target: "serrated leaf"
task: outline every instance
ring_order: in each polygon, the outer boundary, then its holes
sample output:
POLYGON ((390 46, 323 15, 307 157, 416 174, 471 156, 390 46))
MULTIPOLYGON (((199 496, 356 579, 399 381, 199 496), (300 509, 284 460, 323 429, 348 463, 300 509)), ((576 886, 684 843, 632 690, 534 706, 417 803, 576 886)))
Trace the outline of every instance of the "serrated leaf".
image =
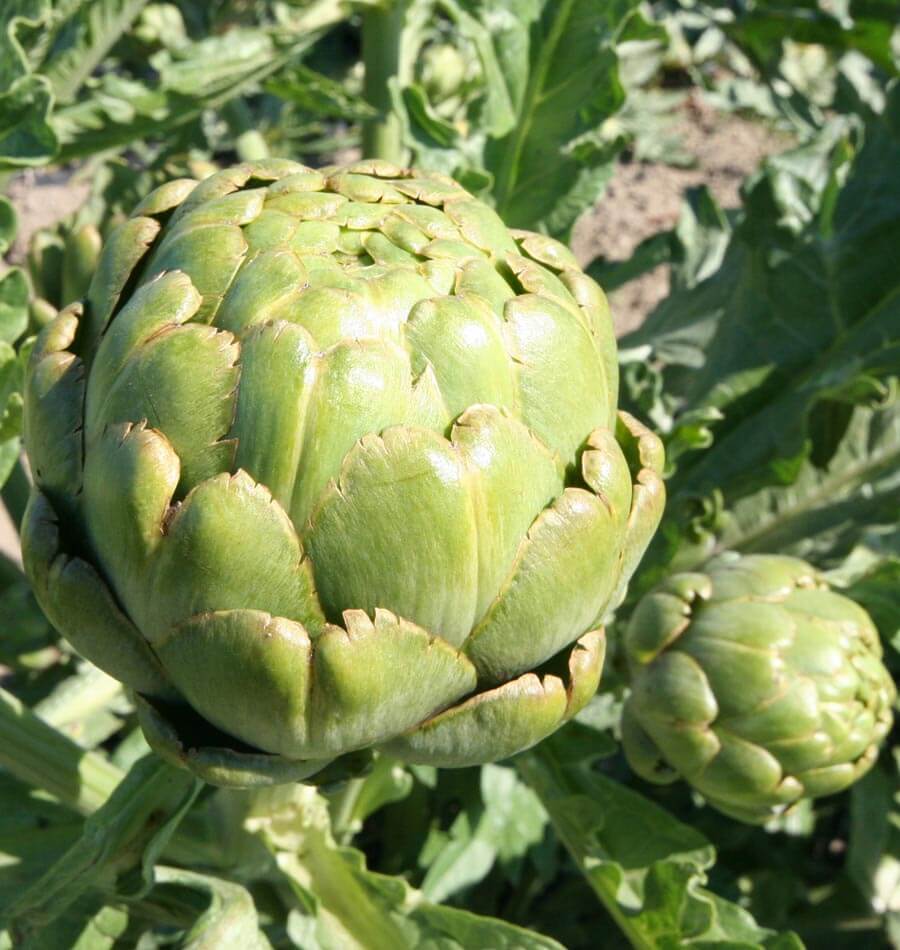
POLYGON ((883 118, 874 117, 863 132, 863 148, 855 149, 855 134, 837 124, 809 143, 768 162, 745 188, 744 206, 717 270, 693 286, 675 290, 638 331, 625 338, 625 347, 644 347, 661 378, 664 398, 646 391, 639 398, 652 398, 655 417, 674 435, 682 416, 687 421, 713 408, 723 415, 703 435, 710 447, 683 457, 669 483, 669 511, 646 564, 648 568, 675 556, 682 570, 718 549, 791 552, 828 565, 847 554, 868 526, 895 520, 898 501, 896 388, 900 372, 900 287, 895 250, 900 244, 900 184, 894 171, 900 161, 900 87, 893 87, 883 118), (715 544, 701 544, 691 554, 692 507, 715 494, 722 500, 725 514, 717 519, 715 544))
POLYGON ((54 158, 58 150, 58 137, 50 122, 50 116, 54 101, 50 84, 42 76, 26 75, 19 78, 0 94, 0 168, 36 166, 46 164, 54 158))
POLYGON ((155 871, 156 883, 167 888, 198 892, 206 898, 208 905, 181 937, 178 945, 186 950, 205 950, 210 947, 219 950, 269 950, 271 945, 261 928, 259 917, 250 892, 240 884, 182 869, 158 866, 155 871))
MULTIPOLYGON (((602 189, 609 162, 594 163, 595 151, 580 161, 572 147, 582 135, 592 130, 622 105, 625 95, 618 77, 615 43, 637 4, 625 0, 601 5, 590 0, 568 0, 558 3, 543 3, 533 24, 523 19, 517 28, 528 31, 527 82, 520 97, 512 99, 516 105, 516 121, 511 132, 488 146, 485 165, 495 178, 493 193, 499 213, 511 227, 532 227, 553 216, 553 232, 563 233, 585 207, 591 205, 602 189), (565 215, 558 208, 574 190, 578 195, 565 215)), ((522 44, 514 29, 498 35, 497 42, 522 44)))
POLYGON ((266 90, 297 105, 306 113, 329 118, 340 118, 350 121, 360 121, 375 115, 375 110, 360 96, 353 94, 346 86, 301 64, 293 64, 265 83, 266 90))
MULTIPOLYGON (((446 0, 438 5, 476 52, 481 76, 463 96, 463 104, 451 117, 435 110, 421 87, 409 81, 393 90, 394 107, 405 123, 405 139, 419 163, 452 174, 494 203, 507 224, 565 235, 580 214, 595 202, 612 173, 613 159, 625 144, 624 136, 600 134, 602 123, 622 106, 626 95, 618 75, 617 42, 658 33, 636 14, 637 0, 600 3, 595 0, 471 0, 465 3, 446 0)), ((421 44, 422 26, 418 22, 409 30, 410 40, 421 44)))
POLYGON ((802 949, 802 944, 793 934, 780 935, 756 924, 749 912, 705 890, 706 873, 715 860, 715 851, 703 836, 635 792, 590 769, 584 762, 563 761, 554 754, 560 739, 553 737, 515 760, 519 770, 546 807, 556 831, 590 885, 630 941, 636 946, 656 947, 713 946, 748 949, 775 946, 802 949))
POLYGON ((803 458, 787 484, 773 484, 735 502, 721 536, 721 546, 748 552, 781 551, 823 563, 850 550, 865 529, 873 525, 895 523, 900 500, 900 402, 884 409, 856 408, 835 452, 825 465, 817 465, 809 458, 803 458))
POLYGON ((464 811, 452 825, 442 845, 428 862, 428 868, 421 890, 431 901, 442 902, 452 895, 481 881, 490 871, 496 861, 508 864, 522 858, 530 848, 542 839, 547 821, 546 813, 533 792, 519 780, 514 770, 499 765, 485 765, 481 771, 481 802, 471 816, 464 811))
POLYGON ((55 18, 52 25, 53 39, 51 56, 42 64, 41 71, 48 79, 59 102, 64 103, 72 101, 85 81, 106 56, 112 47, 127 31, 146 4, 148 0, 90 0, 77 6, 68 18, 55 18))

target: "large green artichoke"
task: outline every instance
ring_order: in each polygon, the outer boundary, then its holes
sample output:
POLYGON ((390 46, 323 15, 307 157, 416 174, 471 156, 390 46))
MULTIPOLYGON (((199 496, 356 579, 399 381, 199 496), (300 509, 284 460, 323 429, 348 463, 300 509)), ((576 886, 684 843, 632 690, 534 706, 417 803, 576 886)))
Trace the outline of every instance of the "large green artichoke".
POLYGON ((807 563, 787 556, 723 556, 709 563, 704 573, 676 574, 639 602, 626 629, 624 645, 632 673, 632 690, 623 714, 623 742, 627 758, 638 775, 662 783, 682 776, 722 812, 749 822, 763 821, 803 798, 831 794, 849 786, 874 764, 878 745, 891 727, 895 687, 882 662, 879 635, 867 613, 853 601, 832 591, 807 563))
POLYGON ((507 756, 542 739, 580 708, 597 687, 603 656, 602 617, 615 605, 658 523, 663 503, 660 441, 617 408, 616 350, 605 297, 561 244, 540 235, 507 230, 495 213, 452 181, 373 162, 317 171, 282 160, 231 168, 202 181, 174 180, 150 194, 108 240, 84 303, 69 307, 40 334, 31 359, 26 394, 26 438, 35 484, 23 531, 26 568, 48 617, 80 652, 135 691, 144 732, 157 750, 217 784, 247 784, 300 779, 352 751, 383 746, 410 761, 457 767, 507 756))

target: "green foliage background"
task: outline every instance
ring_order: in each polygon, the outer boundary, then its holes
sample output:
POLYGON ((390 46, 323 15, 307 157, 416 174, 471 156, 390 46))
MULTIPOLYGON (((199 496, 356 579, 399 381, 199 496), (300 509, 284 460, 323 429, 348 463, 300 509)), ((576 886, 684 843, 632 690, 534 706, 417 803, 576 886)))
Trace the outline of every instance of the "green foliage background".
POLYGON ((655 788, 631 775, 617 746, 619 717, 628 682, 615 642, 634 600, 672 570, 694 569, 723 549, 802 555, 873 614, 893 672, 900 667, 900 101, 895 0, 751 0, 726 4, 681 0, 410 0, 380 98, 365 80, 362 33, 369 18, 387 15, 376 2, 281 0, 150 3, 139 0, 6 0, 0 19, 0 188, 27 169, 60 167, 92 185, 87 203, 61 225, 33 236, 26 259, 9 259, 18 224, 11 202, 0 194, 0 472, 5 507, 17 523, 29 485, 20 457, 23 366, 35 333, 60 308, 83 293, 101 240, 148 189, 171 176, 204 174, 236 160, 282 155, 319 165, 352 152, 377 123, 386 123, 401 158, 451 174, 497 208, 508 224, 567 236, 602 193, 619 155, 677 158, 666 116, 675 90, 691 89, 715 106, 783 129, 794 144, 766 161, 743 185, 740 208, 723 210, 703 187, 687 193, 678 226, 647 239, 628 261, 594 260, 589 270, 610 290, 663 262, 671 267, 671 293, 620 346, 626 403, 655 426, 667 444, 669 507, 662 527, 609 631, 611 652, 599 693, 586 711, 549 741, 509 762, 446 773, 380 758, 368 775, 318 790, 303 786, 240 793, 204 787, 149 755, 120 686, 73 654, 41 616, 15 558, 0 559, 0 948, 303 947, 774 947, 900 946, 899 744, 890 738, 875 769, 847 793, 798 807, 763 828, 745 827, 710 810, 684 784, 655 788))

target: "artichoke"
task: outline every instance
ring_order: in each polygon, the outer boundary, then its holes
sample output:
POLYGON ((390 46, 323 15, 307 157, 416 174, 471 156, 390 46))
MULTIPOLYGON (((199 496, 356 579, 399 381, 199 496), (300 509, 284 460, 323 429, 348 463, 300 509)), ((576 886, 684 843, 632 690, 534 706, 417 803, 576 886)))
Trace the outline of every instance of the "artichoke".
POLYGON ((466 81, 470 60, 451 44, 442 43, 427 46, 419 61, 420 80, 431 101, 439 106, 448 99, 457 95, 466 81))
POLYGON ((801 560, 787 556, 726 554, 710 562, 704 573, 675 574, 639 602, 626 629, 623 643, 632 674, 632 691, 624 708, 622 729, 625 754, 635 773, 660 784, 683 777, 720 811, 748 822, 765 821, 799 800, 838 792, 856 781, 875 762, 879 743, 890 729, 896 688, 882 662, 879 635, 867 613, 853 601, 830 590, 814 569, 801 560))
POLYGON ((35 483, 22 531, 26 568, 47 616, 83 655, 133 689, 143 730, 156 751, 216 784, 250 785, 304 779, 343 756, 383 747, 411 762, 460 767, 505 757, 542 739, 577 711, 597 688, 604 653, 603 616, 619 599, 659 520, 663 503, 661 444, 618 406, 616 349, 606 300, 563 245, 537 234, 507 230, 496 214, 449 179, 371 162, 316 171, 284 160, 228 168, 203 181, 175 180, 150 193, 105 244, 85 300, 62 311, 40 334, 31 357, 26 388, 26 442, 35 483))

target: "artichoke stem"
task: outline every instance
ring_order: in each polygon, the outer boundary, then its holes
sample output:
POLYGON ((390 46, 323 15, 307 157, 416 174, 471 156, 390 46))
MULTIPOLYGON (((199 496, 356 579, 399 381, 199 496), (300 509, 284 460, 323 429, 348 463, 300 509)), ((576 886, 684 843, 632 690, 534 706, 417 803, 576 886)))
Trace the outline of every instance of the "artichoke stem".
POLYGON ((155 855, 162 849, 202 788, 200 781, 182 770, 162 762, 151 753, 136 763, 104 803, 85 822, 82 834, 52 867, 5 910, 12 932, 24 943, 39 933, 92 887, 107 886, 111 875, 120 888, 135 888, 131 896, 142 896, 150 883, 139 875, 127 874, 141 868, 146 855, 155 855))
POLYGON ((359 797, 365 786, 365 778, 352 778, 342 784, 339 790, 332 794, 326 796, 329 800, 332 822, 332 831, 336 839, 342 844, 348 844, 354 835, 359 829, 355 814, 359 797))
POLYGON ((122 778, 122 771, 98 754, 83 749, 35 715, 10 693, 0 689, 0 766, 26 784, 48 791, 65 804, 84 815, 94 812, 107 800, 122 778))
POLYGON ((297 858, 307 878, 307 886, 324 908, 340 921, 348 934, 363 946, 372 950, 389 950, 408 945, 403 933, 391 917, 378 912, 370 896, 350 868, 344 855, 330 843, 322 829, 309 829, 297 858))
POLYGON ((373 5, 364 11, 362 17, 362 50, 364 66, 364 97, 377 114, 363 124, 363 158, 375 158, 401 164, 403 158, 402 135, 400 120, 393 107, 389 82, 400 74, 402 37, 406 19, 408 0, 396 0, 385 5, 373 5))
MULTIPOLYGON (((126 775, 121 769, 98 753, 83 748, 50 724, 36 715, 6 690, 0 689, 0 767, 26 785, 49 792, 65 806, 82 815, 89 816, 106 804, 126 775)), ((171 861, 201 863, 212 867, 223 866, 221 842, 200 820, 191 815, 177 831, 165 849, 165 857, 171 861)))

